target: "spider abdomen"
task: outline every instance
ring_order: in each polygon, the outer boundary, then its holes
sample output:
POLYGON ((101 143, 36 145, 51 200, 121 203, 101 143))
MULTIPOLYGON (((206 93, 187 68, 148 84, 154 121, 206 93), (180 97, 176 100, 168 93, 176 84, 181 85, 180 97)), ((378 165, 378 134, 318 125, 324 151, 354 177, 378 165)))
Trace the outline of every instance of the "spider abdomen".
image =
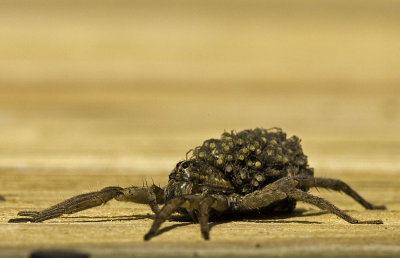
POLYGON ((251 130, 245 130, 238 132, 224 132, 219 139, 211 139, 204 141, 202 145, 195 148, 190 159, 198 163, 207 165, 203 167, 216 168, 211 171, 214 173, 222 173, 226 179, 230 181, 238 194, 246 194, 262 188, 266 185, 286 176, 305 175, 313 176, 313 169, 309 168, 307 158, 303 153, 299 138, 295 136, 287 138, 286 133, 278 128, 267 129, 258 128, 251 130))

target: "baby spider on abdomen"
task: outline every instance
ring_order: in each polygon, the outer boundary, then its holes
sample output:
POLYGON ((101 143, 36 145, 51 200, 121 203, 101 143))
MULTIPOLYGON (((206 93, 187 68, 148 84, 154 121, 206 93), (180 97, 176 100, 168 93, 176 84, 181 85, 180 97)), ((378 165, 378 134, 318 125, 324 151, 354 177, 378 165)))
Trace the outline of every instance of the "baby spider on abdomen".
POLYGON ((78 195, 46 209, 41 211, 22 211, 17 214, 23 218, 12 219, 8 222, 40 222, 100 205, 105 203, 112 199, 148 204, 156 215, 153 225, 143 239, 148 240, 155 236, 162 223, 170 217, 172 213, 177 212, 187 215, 199 222, 204 239, 209 239, 209 227, 208 223, 210 215, 221 215, 257 210, 265 212, 278 210, 289 213, 293 211, 298 200, 309 203, 334 214, 352 224, 382 224, 382 220, 362 221, 357 220, 324 199, 306 192, 312 187, 318 187, 344 192, 367 209, 385 209, 385 206, 375 206, 364 199, 345 183, 340 180, 314 177, 313 169, 309 167, 307 157, 303 153, 299 138, 295 136, 288 138, 284 132, 278 128, 267 129, 258 128, 237 132, 224 132, 220 139, 210 139, 192 150, 186 160, 178 162, 169 176, 169 180, 166 186, 161 188, 153 184, 148 187, 107 187, 99 191, 78 195), (159 204, 164 204, 160 210, 159 204))

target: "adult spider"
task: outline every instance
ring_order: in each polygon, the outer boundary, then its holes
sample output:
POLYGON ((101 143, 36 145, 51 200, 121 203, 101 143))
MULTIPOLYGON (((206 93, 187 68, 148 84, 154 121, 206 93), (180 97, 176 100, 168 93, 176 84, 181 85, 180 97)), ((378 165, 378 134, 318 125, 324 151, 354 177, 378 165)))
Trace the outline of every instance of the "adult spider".
POLYGON ((41 211, 22 211, 17 214, 26 218, 14 218, 8 222, 40 222, 53 218, 101 205, 113 199, 138 203, 149 204, 156 217, 151 228, 143 239, 148 240, 155 236, 162 223, 169 218, 173 211, 188 215, 195 221, 200 222, 201 232, 205 239, 209 239, 209 216, 257 210, 261 212, 276 211, 284 211, 289 213, 293 211, 298 200, 309 203, 334 214, 352 224, 382 224, 382 220, 361 221, 354 218, 324 199, 307 193, 310 187, 320 187, 344 192, 367 209, 385 209, 385 206, 375 206, 364 199, 346 184, 340 180, 314 177, 313 169, 308 166, 307 158, 303 153, 299 138, 295 136, 287 138, 285 133, 279 128, 265 129, 258 128, 239 132, 224 132, 220 139, 208 139, 201 145, 190 151, 191 155, 178 163, 169 176, 168 184, 163 188, 153 185, 146 187, 107 187, 99 191, 78 195, 46 209, 41 211), (158 204, 165 204, 160 210, 158 204))

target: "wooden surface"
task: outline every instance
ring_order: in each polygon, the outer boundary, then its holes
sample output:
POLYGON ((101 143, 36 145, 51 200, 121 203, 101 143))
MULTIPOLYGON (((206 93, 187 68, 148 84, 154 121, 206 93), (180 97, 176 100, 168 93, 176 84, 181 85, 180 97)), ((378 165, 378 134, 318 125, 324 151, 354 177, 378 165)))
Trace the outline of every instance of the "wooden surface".
POLYGON ((0 193, 7 200, 0 203, 0 257, 27 257, 28 253, 39 248, 73 249, 89 253, 94 257, 177 256, 193 257, 212 256, 396 256, 400 255, 400 204, 399 200, 400 170, 400 54, 398 50, 399 4, 393 1, 268 1, 234 1, 227 4, 223 1, 174 1, 168 5, 160 1, 78 1, 72 5, 67 1, 48 2, 39 0, 32 4, 28 1, 2 1, 0 16, 0 193), (199 226, 175 218, 164 225, 163 233, 147 243, 142 240, 153 221, 148 206, 113 201, 101 207, 38 224, 7 224, 20 210, 45 208, 74 195, 112 185, 126 186, 141 185, 146 180, 164 185, 174 164, 185 157, 186 152, 209 138, 218 137, 224 130, 280 126, 289 134, 299 136, 316 176, 341 178, 372 203, 388 205, 387 211, 367 211, 343 194, 312 189, 312 193, 327 198, 358 219, 382 219, 385 225, 351 225, 312 206, 300 203, 293 217, 260 216, 213 223, 210 242, 201 239, 199 226))
MULTIPOLYGON (((219 221, 211 224, 211 241, 204 241, 201 237, 199 226, 177 218, 165 223, 161 234, 148 242, 143 242, 143 236, 151 226, 153 217, 149 208, 143 205, 112 201, 104 206, 38 224, 8 224, 7 220, 14 217, 18 210, 41 209, 74 195, 112 185, 127 186, 131 184, 141 186, 144 176, 120 173, 98 172, 41 172, 37 173, 17 172, 12 170, 1 174, 1 188, 8 201, 1 203, 2 217, 0 227, 1 257, 26 257, 27 253, 38 248, 56 249, 72 249, 91 254, 95 257, 112 257, 173 256, 191 257, 196 256, 231 256, 235 257, 268 255, 273 256, 375 256, 379 255, 392 256, 400 254, 400 225, 398 180, 392 180, 397 174, 387 174, 383 177, 377 173, 370 173, 347 171, 331 174, 348 182, 372 203, 387 204, 388 211, 367 211, 344 195, 322 190, 313 190, 312 193, 327 198, 356 218, 365 220, 380 219, 384 221, 384 225, 351 225, 333 215, 322 212, 316 208, 306 204, 300 203, 292 217, 264 215, 237 218, 233 221, 219 221)), ((152 176, 153 180, 162 184, 166 182, 167 174, 152 176)), ((324 170, 320 172, 331 172, 324 170)))

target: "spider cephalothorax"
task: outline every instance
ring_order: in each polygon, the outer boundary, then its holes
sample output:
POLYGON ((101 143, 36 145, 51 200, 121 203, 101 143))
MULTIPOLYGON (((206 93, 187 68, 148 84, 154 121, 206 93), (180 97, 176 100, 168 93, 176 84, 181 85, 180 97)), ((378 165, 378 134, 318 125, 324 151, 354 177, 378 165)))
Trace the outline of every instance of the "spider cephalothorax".
POLYGON ((175 211, 189 216, 200 223, 202 235, 205 239, 209 239, 209 232, 208 221, 211 214, 223 214, 258 210, 265 212, 276 210, 291 212, 295 207, 297 201, 303 201, 335 214, 350 223, 382 224, 382 220, 360 221, 351 217, 326 200, 307 193, 308 189, 312 187, 325 188, 344 192, 367 209, 385 209, 385 206, 375 206, 364 199, 345 183, 336 179, 320 178, 314 177, 313 169, 309 167, 307 158, 303 153, 299 138, 295 136, 288 138, 284 132, 278 128, 266 129, 258 128, 239 132, 224 132, 219 139, 211 139, 204 141, 202 145, 194 148, 188 154, 186 160, 178 162, 169 177, 168 184, 163 188, 158 187, 154 184, 148 187, 107 187, 97 192, 93 192, 76 196, 42 211, 20 211, 18 215, 27 217, 13 219, 9 222, 38 222, 68 214, 100 205, 114 198, 120 201, 128 201, 148 204, 157 216, 150 230, 145 236, 146 241, 156 235, 161 224, 175 211), (160 210, 158 204, 165 204, 160 210))
POLYGON ((167 201, 175 197, 191 194, 222 193, 228 194, 235 191, 234 187, 227 177, 216 168, 202 161, 188 160, 190 161, 184 161, 177 163, 176 167, 170 175, 169 177, 169 181, 165 189, 165 200, 167 201))

